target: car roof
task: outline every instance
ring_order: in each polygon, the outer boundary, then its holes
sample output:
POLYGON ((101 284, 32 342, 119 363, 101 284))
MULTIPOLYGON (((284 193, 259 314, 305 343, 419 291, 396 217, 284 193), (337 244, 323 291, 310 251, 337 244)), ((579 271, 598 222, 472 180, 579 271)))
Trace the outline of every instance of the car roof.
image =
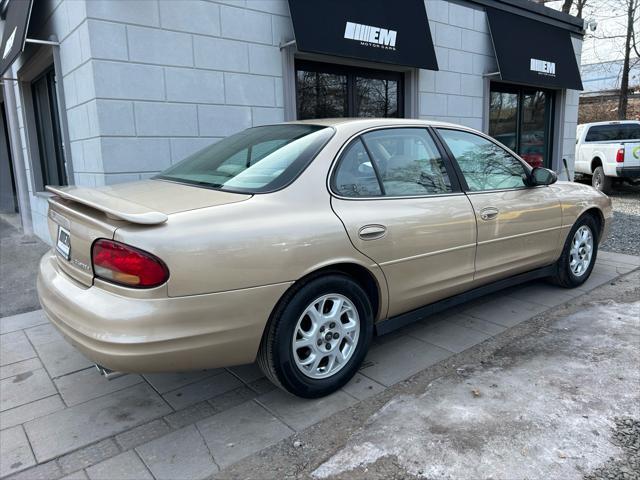
POLYGON ((605 125, 628 124, 636 124, 640 123, 639 121, 635 120, 614 120, 616 121, 611 121, 591 122, 589 123, 579 124, 578 127, 587 127, 605 125))
POLYGON ((443 126, 464 127, 450 123, 432 120, 403 118, 355 118, 347 117, 345 118, 329 118, 302 120, 285 122, 291 124, 303 124, 325 126, 336 127, 346 125, 357 127, 358 126, 366 127, 377 126, 395 126, 408 125, 443 126))

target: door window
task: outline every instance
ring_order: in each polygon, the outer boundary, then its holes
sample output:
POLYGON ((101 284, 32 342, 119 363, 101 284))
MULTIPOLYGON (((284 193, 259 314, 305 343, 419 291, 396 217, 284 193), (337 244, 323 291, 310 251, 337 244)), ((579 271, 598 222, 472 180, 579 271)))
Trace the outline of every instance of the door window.
POLYGON ((398 128, 392 129, 377 130, 363 135, 349 146, 340 160, 334 179, 334 189, 338 194, 349 197, 387 196, 391 197, 404 196, 419 196, 451 193, 453 191, 450 179, 443 160, 432 138, 426 130, 415 128, 398 128))
POLYGON ((340 117, 403 117, 403 88, 403 74, 398 72, 376 70, 298 60, 296 64, 296 98, 298 119, 310 119, 340 117))
POLYGON ((463 131, 447 129, 438 129, 441 136, 456 160, 465 179, 470 191, 481 191, 520 188, 526 186, 527 171, 522 163, 505 150, 489 140, 478 135, 463 131))

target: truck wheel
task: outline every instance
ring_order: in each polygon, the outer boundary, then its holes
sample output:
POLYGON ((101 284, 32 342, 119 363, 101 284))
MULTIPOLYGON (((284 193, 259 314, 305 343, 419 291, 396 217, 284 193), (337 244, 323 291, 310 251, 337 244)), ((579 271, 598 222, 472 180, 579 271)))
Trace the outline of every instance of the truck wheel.
POLYGON ((606 194, 610 194, 612 187, 612 179, 604 174, 604 169, 600 166, 595 169, 592 178, 592 186, 596 189, 606 194))

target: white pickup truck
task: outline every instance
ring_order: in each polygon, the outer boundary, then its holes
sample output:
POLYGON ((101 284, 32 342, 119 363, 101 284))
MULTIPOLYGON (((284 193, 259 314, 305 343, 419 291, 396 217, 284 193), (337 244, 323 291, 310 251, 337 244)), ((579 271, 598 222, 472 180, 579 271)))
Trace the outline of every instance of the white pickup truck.
POLYGON ((593 187, 605 193, 610 192, 614 182, 624 180, 634 184, 640 182, 640 121, 611 121, 584 124, 578 125, 577 130, 575 158, 575 173, 592 176, 592 183, 593 187))

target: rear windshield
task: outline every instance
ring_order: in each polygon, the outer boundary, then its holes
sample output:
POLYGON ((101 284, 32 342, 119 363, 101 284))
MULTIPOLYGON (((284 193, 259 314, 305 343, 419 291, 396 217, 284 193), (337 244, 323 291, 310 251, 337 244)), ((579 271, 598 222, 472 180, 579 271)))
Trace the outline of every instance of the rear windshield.
POLYGON ((632 123, 628 124, 600 125, 590 127, 585 139, 586 142, 602 142, 613 141, 636 140, 640 140, 640 124, 632 123))
POLYGON ((227 191, 247 193, 262 193, 277 190, 287 185, 303 171, 331 137, 335 131, 331 128, 311 125, 292 124, 254 127, 228 137, 191 155, 158 175, 154 178, 227 191))

